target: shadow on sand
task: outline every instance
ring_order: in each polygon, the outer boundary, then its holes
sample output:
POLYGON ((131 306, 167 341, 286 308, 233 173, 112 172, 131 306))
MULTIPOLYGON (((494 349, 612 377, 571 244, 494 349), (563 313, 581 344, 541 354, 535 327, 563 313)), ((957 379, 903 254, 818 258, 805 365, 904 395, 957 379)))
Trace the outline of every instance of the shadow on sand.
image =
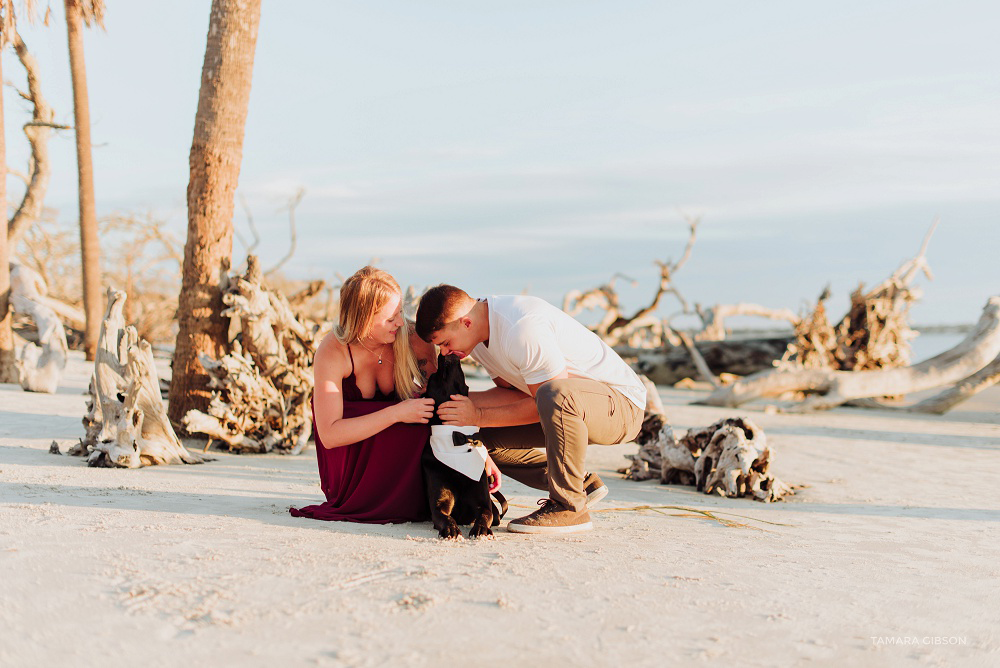
POLYGON ((640 483, 621 481, 625 485, 609 485, 612 491, 610 497, 625 502, 655 505, 681 505, 742 515, 766 521, 770 520, 769 511, 779 512, 788 511, 805 514, 809 513, 894 518, 1000 522, 1000 509, 879 505, 854 503, 815 503, 794 497, 771 504, 763 504, 752 500, 732 499, 702 494, 687 486, 669 485, 660 485, 653 480, 640 483))
POLYGON ((1000 438, 994 438, 961 434, 946 434, 938 433, 926 434, 864 428, 847 428, 827 426, 793 425, 768 426, 767 435, 784 434, 853 440, 862 440, 912 445, 922 445, 938 447, 952 447, 985 450, 1000 450, 1000 438))

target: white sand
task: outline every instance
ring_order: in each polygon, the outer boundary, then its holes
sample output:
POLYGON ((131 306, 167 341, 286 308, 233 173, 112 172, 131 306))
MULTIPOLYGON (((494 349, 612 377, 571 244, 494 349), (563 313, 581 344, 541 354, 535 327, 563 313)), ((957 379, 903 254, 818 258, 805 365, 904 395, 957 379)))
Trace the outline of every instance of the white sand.
MULTIPOLYGON (((430 524, 379 526, 292 519, 286 507, 321 501, 313 450, 299 457, 221 455, 209 465, 117 470, 87 468, 83 460, 46 452, 53 438, 65 449, 80 436, 88 368, 74 356, 64 388, 56 395, 27 394, 11 384, 0 386, 0 666, 270 666, 649 665, 1000 665, 1000 387, 944 417, 917 417, 854 409, 804 416, 687 406, 701 391, 666 390, 662 394, 675 429, 704 426, 727 414, 747 414, 762 426, 778 453, 777 474, 786 481, 810 485, 789 502, 771 505, 709 497, 685 488, 627 481, 614 473, 635 446, 591 447, 589 465, 607 480, 611 493, 594 516, 596 531, 564 537, 528 537, 499 531, 495 541, 439 542, 430 524), (614 509, 645 504, 679 505, 725 513, 754 528, 726 527, 710 520, 614 509)), ((505 483, 514 518, 534 507, 537 494, 509 480, 505 483)))

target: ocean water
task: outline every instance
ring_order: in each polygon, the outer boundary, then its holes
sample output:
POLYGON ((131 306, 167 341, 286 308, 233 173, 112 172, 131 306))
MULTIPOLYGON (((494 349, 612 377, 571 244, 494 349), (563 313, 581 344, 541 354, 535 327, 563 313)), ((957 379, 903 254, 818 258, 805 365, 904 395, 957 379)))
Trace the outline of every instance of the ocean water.
POLYGON ((955 332, 941 333, 922 333, 910 342, 911 346, 911 363, 919 363, 952 348, 963 340, 968 334, 955 332))

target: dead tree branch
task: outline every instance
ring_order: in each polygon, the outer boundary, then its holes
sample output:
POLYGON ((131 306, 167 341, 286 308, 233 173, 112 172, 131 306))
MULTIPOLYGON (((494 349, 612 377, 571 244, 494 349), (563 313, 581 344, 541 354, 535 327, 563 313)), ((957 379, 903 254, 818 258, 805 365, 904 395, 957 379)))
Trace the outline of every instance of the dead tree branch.
POLYGON ((54 113, 41 92, 38 64, 34 57, 28 50, 19 34, 15 30, 12 34, 11 40, 18 58, 25 70, 29 92, 20 94, 33 105, 32 120, 24 125, 24 132, 31 148, 31 157, 29 165, 29 177, 23 198, 9 222, 7 232, 10 243, 13 247, 26 228, 38 220, 41 216, 44 199, 50 177, 51 167, 48 151, 48 143, 52 128, 61 127, 53 123, 54 113))
POLYGON ((274 266, 270 269, 264 272, 264 277, 268 277, 274 273, 290 259, 295 253, 297 242, 297 236, 295 218, 295 210, 305 195, 305 188, 299 188, 295 195, 291 197, 286 207, 288 211, 290 232, 290 246, 288 251, 284 257, 274 266))
POLYGON ((247 255, 254 253, 260 242, 260 237, 255 224, 253 216, 245 197, 240 193, 239 198, 242 207, 247 218, 247 223, 253 237, 253 242, 248 245, 239 232, 234 229, 234 231, 241 244, 245 247, 247 255))
POLYGON ((660 270, 660 278, 657 290, 649 304, 639 309, 630 316, 623 316, 618 295, 614 285, 618 277, 628 278, 617 272, 608 283, 585 292, 574 290, 566 294, 563 301, 563 310, 572 315, 576 315, 585 310, 604 309, 604 314, 600 321, 593 329, 608 345, 614 346, 626 341, 642 329, 651 329, 657 340, 662 340, 663 330, 661 321, 651 315, 659 308, 664 295, 673 294, 687 309, 686 302, 673 284, 674 275, 690 259, 700 218, 687 218, 689 229, 688 241, 680 259, 676 262, 667 262, 654 261, 660 270))
POLYGON ((795 326, 799 323, 800 317, 789 309, 774 309, 751 303, 738 303, 736 304, 718 304, 708 308, 704 308, 699 304, 695 304, 695 310, 703 324, 703 329, 695 335, 696 340, 724 340, 728 334, 725 325, 725 319, 736 316, 753 316, 786 321, 795 326))
POLYGON ((675 330, 676 335, 681 339, 682 343, 687 350, 701 377, 716 388, 722 387, 722 384, 710 370, 704 358, 694 345, 694 343, 687 334, 679 330, 675 330))

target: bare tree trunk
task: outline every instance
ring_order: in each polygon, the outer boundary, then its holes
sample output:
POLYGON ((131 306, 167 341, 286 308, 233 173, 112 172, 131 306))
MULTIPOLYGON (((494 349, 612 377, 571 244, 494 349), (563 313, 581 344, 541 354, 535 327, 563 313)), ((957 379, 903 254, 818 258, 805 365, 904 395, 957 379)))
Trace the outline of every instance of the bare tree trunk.
POLYGON ((206 410, 210 401, 209 379, 198 358, 202 353, 218 360, 225 354, 227 326, 223 316, 221 283, 227 276, 232 250, 234 196, 238 180, 260 14, 261 0, 212 0, 210 19, 193 140, 189 157, 190 175, 188 190, 188 229, 178 310, 179 328, 173 360, 173 368, 169 399, 169 418, 177 425, 190 409, 206 410))
POLYGON ((79 207, 83 293, 86 324, 84 340, 86 359, 92 361, 95 357, 102 318, 102 300, 100 262, 100 254, 95 207, 88 96, 82 32, 83 31, 81 10, 78 0, 65 0, 69 55, 73 89, 77 155, 78 161, 79 207))
MULTIPOLYGON (((7 204, 6 191, 6 172, 7 174, 2 99, 0 99, 0 209, 3 226, 0 230, 0 383, 18 383, 18 374, 16 366, 10 305, 10 277, 8 235, 9 226, 6 217, 7 204)), ((0 49, 6 40, 0 37, 0 49)), ((2 81, 2 69, 0 69, 0 81, 2 81)))

